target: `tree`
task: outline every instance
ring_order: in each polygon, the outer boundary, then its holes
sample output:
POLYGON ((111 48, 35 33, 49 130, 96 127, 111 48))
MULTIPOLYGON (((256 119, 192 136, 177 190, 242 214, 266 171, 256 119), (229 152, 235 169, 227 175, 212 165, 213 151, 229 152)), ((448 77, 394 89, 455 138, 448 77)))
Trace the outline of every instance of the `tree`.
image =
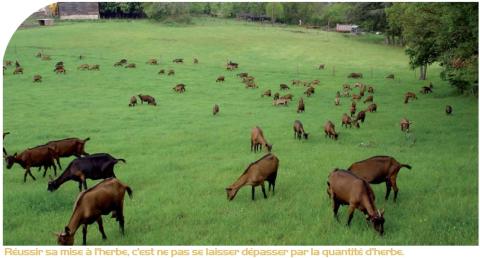
POLYGON ((166 22, 187 23, 191 23, 190 11, 188 3, 173 2, 171 3, 152 2, 148 3, 142 3, 144 11, 148 18, 158 21, 166 22))
POLYGON ((272 23, 276 23, 274 22, 278 19, 283 20, 284 18, 284 8, 282 3, 274 2, 268 2, 265 7, 266 15, 270 17, 271 17, 272 23))

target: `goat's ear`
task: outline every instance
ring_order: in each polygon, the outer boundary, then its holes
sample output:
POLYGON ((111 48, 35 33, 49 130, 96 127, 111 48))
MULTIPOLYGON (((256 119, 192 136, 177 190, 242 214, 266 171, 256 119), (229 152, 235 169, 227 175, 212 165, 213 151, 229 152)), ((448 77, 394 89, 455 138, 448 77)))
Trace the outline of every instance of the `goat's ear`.
POLYGON ((65 228, 65 233, 68 235, 70 235, 70 230, 67 225, 65 228))

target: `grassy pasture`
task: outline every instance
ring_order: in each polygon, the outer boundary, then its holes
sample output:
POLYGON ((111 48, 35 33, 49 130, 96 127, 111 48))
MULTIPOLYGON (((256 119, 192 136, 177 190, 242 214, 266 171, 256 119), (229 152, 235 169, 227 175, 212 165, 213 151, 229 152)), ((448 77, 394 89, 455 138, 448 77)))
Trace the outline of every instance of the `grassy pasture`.
MULTIPOLYGON (((13 35, 4 57, 5 61, 19 59, 25 70, 25 75, 12 75, 13 67, 7 69, 3 83, 3 110, 4 131, 10 131, 3 144, 10 154, 56 139, 68 137, 91 138, 86 147, 87 153, 106 152, 128 161, 115 167, 118 178, 133 188, 134 198, 125 200, 126 235, 122 237, 114 220, 105 216, 104 224, 108 240, 102 241, 96 225, 90 226, 87 241, 89 245, 478 245, 478 99, 460 96, 438 77, 439 67, 429 68, 429 78, 435 86, 433 94, 425 96, 418 93, 419 100, 403 105, 403 94, 408 91, 416 92, 428 83, 416 80, 402 49, 371 43, 334 33, 308 31, 294 27, 275 27, 209 19, 196 21, 195 25, 183 27, 164 26, 144 21, 61 22, 52 27, 20 30, 13 35), (385 185, 374 185, 377 207, 385 209, 385 236, 380 238, 365 222, 363 215, 357 210, 350 228, 346 227, 346 206, 339 208, 340 223, 335 221, 326 191, 326 178, 335 166, 341 168, 374 155, 389 155, 412 166, 413 170, 401 169, 398 181, 400 190, 397 203, 384 201, 385 185), (242 188, 232 202, 227 202, 224 188, 236 180, 249 164, 265 154, 250 152, 250 129, 257 125, 261 126, 280 162, 275 196, 263 199, 260 188, 256 190, 256 201, 251 201, 250 187, 242 188), (360 129, 341 129, 341 115, 349 109, 350 99, 342 97, 340 106, 333 106, 335 93, 343 84, 357 81, 373 85, 379 112, 367 116, 360 129), (287 107, 273 107, 270 98, 260 98, 266 88, 276 92, 280 83, 289 83, 293 79, 322 81, 311 98, 304 97, 304 87, 290 87, 295 100, 287 107), (128 108, 129 97, 140 93, 154 95, 158 106, 140 105, 128 108), (255 76, 259 89, 247 90, 235 75, 243 70, 255 76), (310 136, 308 141, 294 139, 292 127, 294 119, 300 119, 310 136), (323 126, 327 120, 334 121, 340 140, 334 141, 324 137, 323 126), (411 137, 400 132, 399 122, 403 116, 413 121, 411 137), (112 64, 123 57, 138 65, 136 69, 115 68, 112 64), (75 68, 82 63, 100 64, 101 71, 80 71, 75 68), (66 63, 67 75, 57 75, 52 71, 55 63, 61 60, 66 63), (240 64, 240 70, 227 72, 224 65, 230 59, 240 64), (296 114, 296 104, 302 94, 305 101, 306 113, 296 114), (352 71, 361 72, 366 76, 360 80, 347 79, 345 75, 352 71), (177 94, 171 90, 178 83, 186 83, 186 94, 177 94), (34 56, 40 50, 53 57, 51 61, 42 61, 34 56), (175 69, 176 76, 157 75, 158 69, 175 69), (159 58, 161 65, 151 66, 144 63, 150 58, 159 58), (214 118, 211 113, 214 103, 220 104, 220 114, 214 118), (444 110, 446 104, 453 105, 453 116, 447 117, 444 110), (32 83, 33 74, 43 75, 43 83, 32 83), (171 59, 185 57, 185 64, 172 64, 171 59), (225 83, 214 83, 218 75, 226 75, 225 83), (395 73, 396 80, 383 79, 389 73, 395 73), (326 63, 326 70, 316 70, 319 63, 326 63), (194 56, 201 62, 197 65, 191 63, 194 56)), ((54 193, 47 192, 47 180, 36 169, 32 171, 38 180, 23 182, 23 169, 16 164, 11 170, 3 170, 3 240, 5 245, 56 245, 56 238, 50 233, 62 230, 69 220, 78 191, 77 184, 69 181, 54 193)), ((76 244, 81 244, 81 229, 76 234, 76 244)), ((368 104, 359 103, 358 108, 363 110, 368 104)), ((62 159, 65 168, 71 159, 62 159)))

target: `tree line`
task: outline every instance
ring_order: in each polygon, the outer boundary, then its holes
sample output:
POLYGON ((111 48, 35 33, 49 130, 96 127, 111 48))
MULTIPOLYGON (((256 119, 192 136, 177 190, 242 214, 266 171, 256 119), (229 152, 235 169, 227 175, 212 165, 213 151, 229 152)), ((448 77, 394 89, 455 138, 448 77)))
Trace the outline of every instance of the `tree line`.
POLYGON ((362 31, 373 32, 380 32, 384 36, 386 44, 404 47, 412 69, 420 69, 420 80, 427 80, 427 69, 430 64, 437 63, 442 67, 441 78, 447 81, 461 92, 478 92, 478 3, 443 2, 419 3, 392 3, 384 2, 336 3, 314 2, 305 3, 273 2, 237 2, 213 3, 203 2, 181 3, 131 3, 125 2, 119 3, 105 2, 99 4, 101 17, 106 18, 148 18, 159 22, 191 23, 194 16, 210 16, 224 18, 235 18, 246 14, 256 16, 268 16, 271 23, 298 24, 319 26, 328 30, 335 27, 337 23, 359 25, 362 31))

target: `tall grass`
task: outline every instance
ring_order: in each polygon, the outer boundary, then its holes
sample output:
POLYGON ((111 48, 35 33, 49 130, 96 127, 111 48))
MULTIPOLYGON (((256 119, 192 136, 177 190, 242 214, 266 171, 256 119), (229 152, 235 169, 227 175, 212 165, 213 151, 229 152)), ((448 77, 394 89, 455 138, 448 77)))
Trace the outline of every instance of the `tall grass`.
MULTIPOLYGON (((115 167, 118 178, 133 188, 135 198, 125 201, 126 234, 122 238, 115 220, 104 218, 107 240, 103 242, 95 224, 89 227, 88 243, 95 245, 478 245, 478 99, 460 96, 438 77, 439 67, 429 68, 430 79, 435 87, 434 92, 406 105, 401 100, 406 91, 417 91, 428 82, 418 81, 401 49, 367 42, 333 33, 306 30, 295 27, 277 27, 221 20, 202 19, 190 26, 174 27, 138 20, 129 22, 109 21, 103 22, 59 23, 55 26, 16 31, 6 51, 5 59, 20 60, 26 74, 13 76, 11 67, 4 77, 4 131, 10 131, 3 144, 10 154, 56 139, 67 137, 91 138, 86 147, 87 153, 106 152, 128 161, 115 167), (385 185, 373 185, 377 206, 385 209, 385 237, 380 237, 366 224, 362 214, 356 210, 351 227, 346 227, 346 207, 340 208, 340 222, 335 221, 326 191, 326 178, 333 168, 347 168, 351 163, 374 155, 391 155, 401 162, 410 164, 414 169, 401 171, 398 180, 400 190, 397 203, 384 201, 385 185), (250 187, 240 190, 235 200, 227 202, 224 188, 236 180, 246 167, 265 153, 250 153, 250 129, 259 125, 280 161, 275 195, 264 200, 258 188, 255 202, 250 200, 250 187), (365 78, 360 81, 374 86, 378 112, 367 116, 360 129, 341 129, 341 116, 350 106, 350 99, 342 97, 340 106, 333 106, 334 95, 344 83, 355 83, 345 76, 352 71, 364 73, 365 78), (259 97, 266 88, 276 92, 280 83, 289 83, 291 79, 321 80, 314 96, 308 98, 303 95, 304 87, 291 87, 294 100, 288 107, 273 107, 270 98, 259 97), (256 78, 259 89, 246 90, 234 73, 224 70, 227 59, 240 63, 239 72, 248 72, 256 78), (157 100, 157 106, 140 105, 133 108, 128 107, 129 98, 140 93, 153 95, 157 100), (294 140, 292 127, 295 119, 301 120, 310 136, 308 141, 294 140), (334 121, 340 140, 334 141, 324 137, 323 126, 327 120, 334 121), (400 131, 399 122, 402 116, 414 121, 410 138, 400 131), (75 68, 82 63, 101 64, 101 72, 80 71, 75 68), (112 64, 122 58, 137 64, 137 69, 114 68, 112 64), (67 75, 57 75, 52 72, 55 63, 61 60, 66 63, 67 75), (305 99, 306 113, 297 114, 295 105, 301 95, 305 99), (178 83, 186 83, 186 94, 177 94, 171 90, 178 83), (34 55, 41 50, 52 57, 52 61, 42 61, 34 55), (157 75, 160 68, 176 70, 176 76, 157 75), (150 66, 144 63, 151 58, 159 58, 160 66, 150 66), (453 116, 445 116, 444 109, 447 104, 453 105, 453 116), (220 114, 213 118, 211 111, 215 103, 220 106, 220 114), (186 64, 176 66, 171 59, 185 57, 186 64), (43 75, 43 83, 32 83, 33 74, 43 75), (226 83, 214 83, 218 75, 225 75, 226 83), (395 73, 396 80, 383 79, 389 73, 395 73), (316 70, 319 63, 327 64, 325 70, 316 70), (193 56, 201 60, 197 66, 192 63, 193 56)), ((4 245, 53 245, 57 242, 50 232, 61 231, 68 222, 78 190, 77 183, 67 183, 54 193, 47 192, 47 180, 34 170, 37 180, 23 183, 23 169, 16 164, 11 170, 3 169, 4 245)), ((81 232, 77 232, 76 243, 81 243, 81 232)), ((71 159, 61 159, 64 168, 71 159)), ((367 104, 359 103, 358 108, 364 109, 367 104)))

